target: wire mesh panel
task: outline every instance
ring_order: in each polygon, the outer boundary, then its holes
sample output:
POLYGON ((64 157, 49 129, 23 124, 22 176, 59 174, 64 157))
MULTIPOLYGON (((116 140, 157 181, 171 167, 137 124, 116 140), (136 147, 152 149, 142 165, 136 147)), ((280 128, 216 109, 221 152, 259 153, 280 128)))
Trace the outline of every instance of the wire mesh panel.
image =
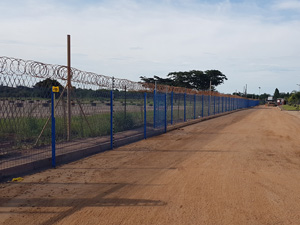
POLYGON ((187 94, 186 97, 186 120, 190 120, 194 119, 194 115, 195 111, 194 112, 195 102, 195 95, 191 95, 187 94))
POLYGON ((203 95, 203 116, 206 117, 209 115, 209 96, 205 95, 204 97, 203 95))
POLYGON ((220 97, 218 96, 216 96, 216 114, 219 114, 221 112, 220 109, 220 97))
POLYGON ((167 123, 169 124, 173 124, 173 105, 174 93, 173 92, 165 94, 167 95, 167 123))
POLYGON ((180 93, 174 93, 173 104, 173 122, 176 123, 183 122, 184 120, 184 94, 180 93))
POLYGON ((22 169, 21 165, 33 163, 36 167, 36 162, 41 162, 50 166, 51 150, 56 149, 55 156, 62 156, 57 161, 65 162, 72 155, 83 156, 92 149, 94 153, 122 145, 139 139, 153 136, 165 132, 167 123, 172 124, 236 109, 255 106, 259 104, 258 100, 239 99, 226 96, 211 96, 206 92, 202 96, 198 91, 157 85, 159 91, 171 90, 171 93, 153 93, 154 85, 134 82, 123 79, 118 79, 63 66, 46 64, 38 62, 4 57, 0 57, 0 169, 2 174, 5 169, 17 166, 22 169), (59 91, 53 94, 51 90, 52 86, 58 87, 59 91), (55 139, 51 140, 55 129, 55 139))
POLYGON ((146 100, 147 98, 146 107, 146 122, 147 132, 149 128, 150 130, 148 131, 151 131, 153 129, 154 125, 154 93, 147 93, 147 97, 146 100))
POLYGON ((89 85, 81 83, 73 82, 70 94, 70 100, 68 100, 66 87, 64 88, 64 92, 61 96, 61 99, 56 100, 57 104, 55 109, 56 127, 56 155, 60 155, 80 150, 102 145, 110 141, 110 90, 104 89, 100 89, 95 85, 89 85))
POLYGON ((154 128, 160 128, 165 126, 165 122, 166 104, 166 94, 158 93, 157 92, 154 96, 155 106, 154 111, 155 109, 154 122, 154 128))
POLYGON ((229 103, 228 99, 230 99, 228 97, 224 97, 224 111, 227 112, 229 111, 228 104, 229 106, 228 102, 229 103))
POLYGON ((47 82, 52 80, 43 80, 39 78, 24 75, 1 73, 0 80, 0 169, 5 169, 12 166, 15 166, 34 161, 34 160, 47 157, 51 154, 50 150, 51 138, 51 120, 49 122, 51 102, 51 87, 47 86, 47 82))
POLYGON ((210 96, 212 95, 208 96, 209 100, 209 113, 210 117, 212 115, 214 115, 214 96, 210 96))
POLYGON ((196 114, 196 118, 201 118, 202 116, 202 95, 196 95, 196 112, 195 110, 196 114))
POLYGON ((158 122, 157 124, 157 120, 156 116, 161 117, 163 112, 161 111, 162 109, 162 105, 161 101, 159 104, 161 105, 157 106, 156 105, 160 99, 161 98, 157 99, 157 94, 151 93, 147 93, 146 100, 146 124, 145 122, 146 128, 145 126, 146 132, 146 137, 149 137, 160 134, 164 132, 164 126, 159 126, 158 122), (158 110, 160 110, 158 114, 157 113, 158 110))
POLYGON ((144 138, 144 93, 140 92, 128 92, 125 90, 123 91, 114 91, 114 103, 113 107, 114 113, 113 117, 114 135, 115 147, 119 146, 120 144, 124 144, 144 138))

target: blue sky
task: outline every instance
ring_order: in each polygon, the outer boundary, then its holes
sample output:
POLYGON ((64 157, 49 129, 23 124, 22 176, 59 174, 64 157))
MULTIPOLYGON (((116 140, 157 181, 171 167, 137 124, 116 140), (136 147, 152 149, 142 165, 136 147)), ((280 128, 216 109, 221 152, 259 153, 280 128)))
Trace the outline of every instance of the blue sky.
POLYGON ((218 69, 228 76, 228 81, 217 88, 220 92, 229 93, 236 91, 243 91, 243 87, 247 84, 249 93, 258 93, 260 86, 261 91, 272 94, 277 87, 281 92, 289 92, 299 89, 297 85, 300 81, 300 0, 273 0, 269 1, 257 0, 240 1, 236 0, 202 0, 163 0, 159 1, 133 0, 104 0, 100 1, 92 0, 67 0, 63 1, 53 0, 44 1, 30 0, 18 0, 14 1, 0 1, 1 12, 0 17, 0 55, 26 59, 30 59, 53 64, 66 64, 66 36, 70 33, 72 41, 72 66, 79 69, 116 77, 139 81, 139 76, 151 76, 156 75, 164 77, 170 72, 177 71, 218 69))

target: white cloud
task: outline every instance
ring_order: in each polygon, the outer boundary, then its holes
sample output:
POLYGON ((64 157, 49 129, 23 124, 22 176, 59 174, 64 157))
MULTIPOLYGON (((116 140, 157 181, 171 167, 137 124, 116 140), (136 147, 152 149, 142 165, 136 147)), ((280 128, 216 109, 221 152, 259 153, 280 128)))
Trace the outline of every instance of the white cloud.
POLYGON ((298 10, 299 12, 300 8, 300 1, 294 0, 286 0, 284 1, 279 1, 275 4, 274 5, 273 7, 278 10, 298 10))
POLYGON ((229 1, 225 1, 213 4, 205 3, 197 3, 197 1, 165 1, 161 3, 151 1, 143 4, 132 0, 106 1, 95 4, 90 3, 84 6, 74 5, 67 5, 53 1, 47 4, 36 1, 27 1, 17 2, 21 6, 5 3, 0 3, 4 13, 0 15, 0 42, 1 54, 26 59, 33 59, 49 63, 66 64, 66 35, 71 33, 72 45, 72 65, 79 69, 122 78, 127 78, 138 81, 140 75, 150 76, 155 75, 163 76, 172 71, 197 69, 201 70, 218 69, 225 73, 230 79, 218 89, 225 93, 241 90, 247 82, 250 90, 253 86, 253 92, 258 92, 256 86, 266 87, 266 92, 272 93, 276 86, 281 91, 289 91, 294 88, 292 84, 286 84, 286 77, 296 77, 300 69, 299 63, 300 35, 300 20, 286 20, 278 21, 282 16, 270 11, 270 15, 260 13, 265 10, 254 4, 244 3, 234 4, 229 1), (13 14, 9 9, 14 8, 13 14))

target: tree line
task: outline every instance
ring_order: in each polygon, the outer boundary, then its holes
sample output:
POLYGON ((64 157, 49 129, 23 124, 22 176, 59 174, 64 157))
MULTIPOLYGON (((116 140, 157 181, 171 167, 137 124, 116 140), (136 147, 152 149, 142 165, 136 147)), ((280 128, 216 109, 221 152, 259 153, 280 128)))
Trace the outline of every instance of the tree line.
POLYGON ((145 76, 140 76, 140 78, 143 82, 148 83, 155 83, 163 85, 168 85, 177 87, 181 87, 190 89, 203 90, 209 90, 211 87, 211 90, 215 90, 218 85, 222 84, 226 80, 228 80, 226 76, 221 72, 218 70, 208 70, 204 71, 196 70, 190 70, 192 71, 178 72, 170 72, 167 76, 167 78, 162 78, 158 76, 154 76, 153 78, 149 78, 145 76))

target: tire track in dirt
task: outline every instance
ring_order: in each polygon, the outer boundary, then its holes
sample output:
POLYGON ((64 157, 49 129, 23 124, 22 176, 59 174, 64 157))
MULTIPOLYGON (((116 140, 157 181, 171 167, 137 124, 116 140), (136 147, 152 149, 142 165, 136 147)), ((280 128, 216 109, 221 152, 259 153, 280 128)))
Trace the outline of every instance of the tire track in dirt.
POLYGON ((0 223, 7 224, 173 224, 300 224, 300 142, 299 138, 300 126, 300 119, 273 108, 259 107, 238 112, 175 130, 171 132, 103 153, 69 164, 26 177, 22 182, 1 184, 0 211, 1 215, 0 223))

